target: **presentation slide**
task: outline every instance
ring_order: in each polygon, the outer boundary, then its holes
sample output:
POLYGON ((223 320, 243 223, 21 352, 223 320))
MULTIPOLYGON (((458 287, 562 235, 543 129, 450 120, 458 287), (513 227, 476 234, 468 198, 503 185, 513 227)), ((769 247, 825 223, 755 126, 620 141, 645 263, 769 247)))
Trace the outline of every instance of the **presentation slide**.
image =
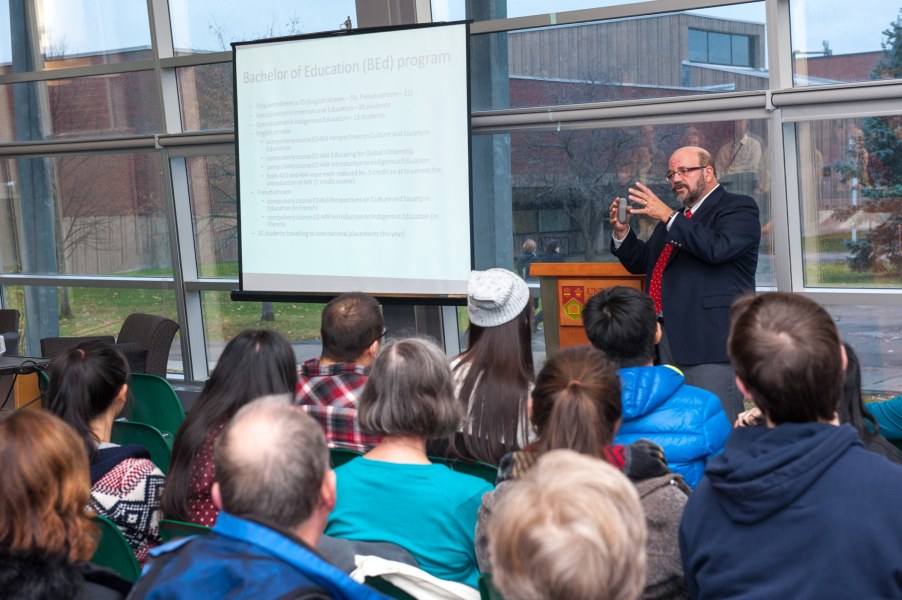
POLYGON ((236 132, 238 171, 241 291, 330 294, 358 289, 375 295, 426 296, 464 295, 472 263, 468 51, 467 24, 454 24, 249 43, 234 45, 236 132))

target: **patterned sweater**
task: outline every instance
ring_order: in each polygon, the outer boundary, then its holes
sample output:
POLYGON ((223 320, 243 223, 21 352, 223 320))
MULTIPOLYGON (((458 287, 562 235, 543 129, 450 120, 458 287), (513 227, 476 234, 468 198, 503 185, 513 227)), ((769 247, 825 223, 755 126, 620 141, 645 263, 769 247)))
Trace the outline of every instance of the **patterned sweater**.
MULTIPOLYGON (((108 518, 118 526, 134 551, 139 564, 144 564, 149 549, 159 544, 160 499, 165 482, 165 476, 149 459, 133 456, 122 459, 102 474, 98 473, 96 468, 92 469, 91 503, 88 508, 108 518)), ((94 461, 94 468, 113 452, 120 452, 127 447, 121 447, 110 444, 101 444, 94 461)))

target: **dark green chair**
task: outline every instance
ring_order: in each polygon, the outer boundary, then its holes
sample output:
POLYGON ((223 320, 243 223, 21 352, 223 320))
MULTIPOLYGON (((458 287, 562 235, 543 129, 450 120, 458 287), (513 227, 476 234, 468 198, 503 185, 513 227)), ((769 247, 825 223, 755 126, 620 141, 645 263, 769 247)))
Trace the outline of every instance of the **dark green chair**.
POLYGON ((153 462, 164 474, 168 472, 171 456, 172 436, 167 436, 158 429, 150 425, 130 421, 118 420, 113 422, 111 437, 111 442, 120 445, 134 444, 142 446, 149 451, 153 462))
POLYGON ((100 530, 100 539, 91 562, 97 565, 109 568, 116 572, 125 579, 132 581, 137 580, 140 575, 140 568, 131 547, 117 526, 109 519, 100 515, 96 515, 93 520, 100 530))
POLYGON ((416 598, 388 581, 379 576, 372 576, 365 579, 364 584, 391 598, 398 600, 416 600, 416 598))
POLYGON ((330 448, 329 450, 333 469, 336 468, 358 457, 362 456, 362 453, 350 449, 342 448, 330 448))
POLYGON ((455 471, 478 477, 495 486, 497 479, 497 467, 490 464, 477 461, 466 461, 464 460, 429 456, 429 459, 434 463, 443 464, 455 471))
POLYGON ((500 592, 494 586, 492 576, 489 572, 484 574, 480 575, 478 582, 481 600, 504 600, 500 592))
POLYGON ((185 418, 185 414, 179 398, 169 382, 165 379, 156 375, 137 373, 131 373, 128 384, 131 397, 128 407, 128 417, 130 421, 148 424, 174 437, 185 418))
POLYGON ((165 542, 179 538, 197 535, 206 535, 210 533, 211 529, 210 527, 188 522, 166 519, 160 519, 160 538, 165 542))

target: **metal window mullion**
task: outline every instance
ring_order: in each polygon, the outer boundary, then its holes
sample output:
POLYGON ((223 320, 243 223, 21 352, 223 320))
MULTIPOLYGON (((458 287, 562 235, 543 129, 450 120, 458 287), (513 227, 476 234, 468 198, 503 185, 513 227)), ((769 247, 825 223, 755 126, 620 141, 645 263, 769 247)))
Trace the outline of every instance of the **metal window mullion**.
POLYGON ((171 207, 173 254, 179 258, 177 273, 177 296, 182 326, 181 340, 186 381, 203 381, 208 377, 207 366, 206 344, 200 291, 187 289, 185 280, 196 280, 198 276, 192 213, 191 208, 187 159, 183 158, 169 158, 167 152, 166 167, 167 179, 173 200, 171 207))
POLYGON ((649 0, 651 1, 623 4, 614 6, 558 12, 553 12, 514 18, 478 21, 471 24, 471 34, 482 34, 551 26, 575 24, 583 22, 627 18, 706 8, 715 8, 732 5, 749 3, 749 0, 649 0))
MULTIPOLYGON (((804 253, 803 242, 804 234, 802 224, 802 211, 798 188, 800 182, 798 168, 798 142, 795 125, 787 123, 782 123, 784 156, 790 157, 785 167, 786 171, 786 187, 792 184, 795 191, 787 193, 786 209, 789 252, 789 289, 784 291, 800 291, 804 286, 804 253)), ((778 285, 782 290, 786 282, 778 281, 778 285)))

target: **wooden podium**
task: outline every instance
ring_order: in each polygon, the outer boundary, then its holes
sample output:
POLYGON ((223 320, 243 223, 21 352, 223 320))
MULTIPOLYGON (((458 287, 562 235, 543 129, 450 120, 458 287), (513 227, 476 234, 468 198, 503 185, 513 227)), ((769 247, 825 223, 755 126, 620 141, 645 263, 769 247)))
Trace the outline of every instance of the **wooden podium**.
POLYGON ((637 275, 631 274, 619 263, 534 263, 530 267, 530 275, 539 277, 545 333, 546 352, 550 354, 564 347, 589 344, 582 323, 582 312, 586 301, 602 289, 615 286, 625 286, 642 290, 645 278, 645 274, 637 275))

